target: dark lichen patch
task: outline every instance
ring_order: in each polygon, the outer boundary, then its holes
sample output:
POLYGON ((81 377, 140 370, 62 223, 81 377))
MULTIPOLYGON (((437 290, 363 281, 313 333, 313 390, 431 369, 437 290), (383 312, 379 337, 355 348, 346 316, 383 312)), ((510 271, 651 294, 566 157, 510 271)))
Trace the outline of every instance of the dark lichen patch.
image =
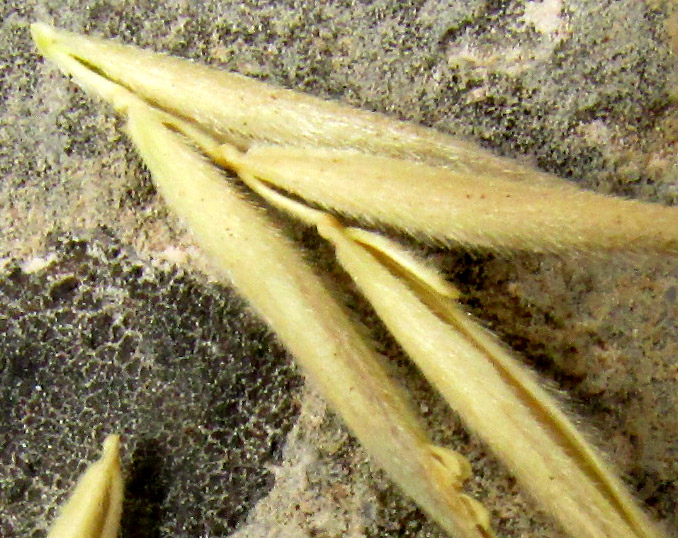
POLYGON ((30 536, 33 528, 45 527, 45 515, 54 516, 53 508, 82 469, 82 460, 91 460, 105 432, 123 433, 128 491, 123 536, 136 537, 142 528, 145 536, 224 536, 236 529, 256 502, 274 483, 266 466, 279 460, 281 446, 295 416, 300 379, 285 353, 276 345, 268 331, 246 311, 243 302, 228 289, 198 281, 178 271, 158 269, 135 258, 106 232, 86 237, 56 236, 49 241, 53 261, 39 272, 25 273, 19 265, 9 264, 0 278, 0 401, 3 423, 0 433, 0 499, 5 521, 1 536, 30 536))

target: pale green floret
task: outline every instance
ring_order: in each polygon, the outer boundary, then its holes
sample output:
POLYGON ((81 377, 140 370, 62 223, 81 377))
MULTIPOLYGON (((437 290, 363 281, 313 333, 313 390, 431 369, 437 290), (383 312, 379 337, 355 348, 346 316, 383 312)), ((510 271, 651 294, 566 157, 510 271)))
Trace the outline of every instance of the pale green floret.
POLYGON ((119 459, 119 435, 109 435, 104 442, 102 456, 98 461, 88 467, 77 483, 71 495, 61 508, 58 517, 53 524, 46 538, 117 538, 120 524, 123 496, 123 482, 119 459))

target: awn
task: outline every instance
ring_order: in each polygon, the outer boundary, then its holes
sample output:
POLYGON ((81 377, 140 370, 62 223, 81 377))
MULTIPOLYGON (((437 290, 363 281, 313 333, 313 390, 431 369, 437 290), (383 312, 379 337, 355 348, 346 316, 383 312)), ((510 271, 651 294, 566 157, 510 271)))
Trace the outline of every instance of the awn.
POLYGON ((471 469, 463 455, 432 443, 401 389, 387 375, 383 363, 291 243, 225 177, 217 165, 230 171, 267 201, 316 228, 334 246, 336 257, 406 352, 466 423, 508 466, 531 496, 573 535, 582 538, 649 538, 661 536, 607 466, 533 377, 493 337, 467 317, 456 302, 458 292, 437 273, 393 242, 361 228, 348 228, 324 210, 402 229, 420 238, 505 249, 548 250, 611 248, 678 250, 678 210, 583 192, 564 182, 436 132, 284 90, 161 55, 34 25, 33 36, 41 51, 86 88, 110 102, 128 121, 128 132, 151 171, 159 193, 193 233, 196 243, 215 261, 223 279, 233 284, 272 328, 371 455, 390 477, 451 535, 461 538, 493 537, 487 509, 462 491, 471 469))

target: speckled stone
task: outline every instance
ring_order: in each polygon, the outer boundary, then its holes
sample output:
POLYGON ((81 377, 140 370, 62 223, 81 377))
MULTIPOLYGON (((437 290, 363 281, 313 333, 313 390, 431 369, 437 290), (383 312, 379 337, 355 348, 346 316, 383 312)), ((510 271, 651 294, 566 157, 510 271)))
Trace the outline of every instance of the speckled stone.
MULTIPOLYGON (((27 26, 36 19, 75 31, 111 37, 451 132, 594 189, 663 204, 678 203, 677 104, 678 12, 670 0, 619 0, 323 1, 26 1, 7 0, 0 5, 0 403, 0 538, 43 537, 57 505, 87 462, 95 460, 106 432, 122 432, 127 490, 122 537, 220 537, 442 537, 442 533, 376 469, 313 388, 307 386, 273 336, 232 291, 209 280, 210 270, 179 223, 164 209, 118 118, 36 55, 27 26)), ((672 538, 678 538, 678 342, 678 263, 674 257, 589 254, 564 258, 518 254, 511 259, 418 246, 465 292, 465 305, 541 374, 578 417, 578 421, 672 538)), ((427 419, 437 441, 456 447, 470 458, 475 473, 467 488, 489 507, 500 537, 558 538, 564 535, 527 499, 504 468, 428 388, 337 271, 334 285, 379 343, 427 419)), ((320 243, 311 231, 290 226, 291 233, 310 250, 320 243)), ((324 249, 313 255, 319 267, 332 269, 324 249)))

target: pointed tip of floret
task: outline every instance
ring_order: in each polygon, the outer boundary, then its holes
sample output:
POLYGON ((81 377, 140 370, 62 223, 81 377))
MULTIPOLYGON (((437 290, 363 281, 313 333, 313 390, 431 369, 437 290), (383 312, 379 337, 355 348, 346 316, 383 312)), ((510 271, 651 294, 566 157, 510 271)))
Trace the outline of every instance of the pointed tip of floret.
POLYGON ((107 461, 114 460, 118 461, 120 450, 120 435, 116 434, 110 434, 105 438, 103 445, 103 454, 102 459, 107 461))
POLYGON ((56 42, 57 33, 55 29, 47 24, 38 22, 39 23, 32 23, 30 27, 31 35, 38 49, 43 55, 48 56, 50 51, 56 42))

